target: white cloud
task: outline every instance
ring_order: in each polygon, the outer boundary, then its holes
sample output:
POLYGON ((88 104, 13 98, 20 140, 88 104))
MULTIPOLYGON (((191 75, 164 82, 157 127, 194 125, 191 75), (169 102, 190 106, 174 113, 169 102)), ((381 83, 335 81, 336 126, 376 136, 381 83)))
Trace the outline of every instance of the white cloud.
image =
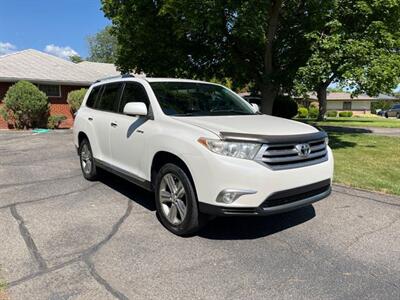
POLYGON ((68 46, 64 47, 57 46, 53 44, 50 44, 45 47, 44 51, 48 53, 59 57, 65 59, 69 59, 69 57, 75 55, 79 55, 75 50, 68 46))
POLYGON ((0 42, 0 55, 8 54, 16 51, 17 47, 14 45, 8 42, 0 42))

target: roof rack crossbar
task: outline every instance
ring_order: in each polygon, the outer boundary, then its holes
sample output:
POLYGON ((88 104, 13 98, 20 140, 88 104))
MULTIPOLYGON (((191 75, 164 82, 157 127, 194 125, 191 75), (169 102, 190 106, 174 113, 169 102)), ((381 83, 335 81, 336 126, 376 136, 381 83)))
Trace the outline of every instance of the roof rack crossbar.
POLYGON ((119 75, 115 76, 111 76, 99 79, 94 82, 96 83, 101 82, 105 80, 116 79, 121 78, 125 78, 136 77, 132 74, 128 73, 126 73, 119 75))

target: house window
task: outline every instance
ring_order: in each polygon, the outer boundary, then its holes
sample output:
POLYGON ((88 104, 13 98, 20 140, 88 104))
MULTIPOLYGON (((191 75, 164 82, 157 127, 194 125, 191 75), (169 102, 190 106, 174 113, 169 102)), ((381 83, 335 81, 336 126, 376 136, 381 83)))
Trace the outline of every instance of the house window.
POLYGON ((352 108, 352 103, 349 101, 345 102, 343 102, 343 110, 351 110, 352 108))
POLYGON ((60 85, 50 85, 38 84, 38 86, 39 90, 40 90, 46 94, 46 96, 51 97, 61 97, 60 85))

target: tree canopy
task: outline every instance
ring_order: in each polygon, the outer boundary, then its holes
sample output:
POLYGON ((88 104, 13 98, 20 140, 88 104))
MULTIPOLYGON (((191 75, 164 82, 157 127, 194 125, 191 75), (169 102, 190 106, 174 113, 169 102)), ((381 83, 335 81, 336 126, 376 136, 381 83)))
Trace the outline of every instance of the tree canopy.
POLYGON ((260 91, 263 99, 261 104, 262 112, 271 113, 276 95, 297 91, 316 90, 322 85, 325 91, 330 82, 343 81, 355 88, 355 93, 366 91, 370 93, 389 89, 398 78, 399 46, 399 0, 346 1, 342 0, 252 0, 248 1, 228 0, 102 0, 103 10, 106 16, 112 20, 111 32, 118 40, 116 63, 123 71, 142 71, 151 76, 165 76, 213 79, 233 78, 235 85, 250 84, 260 91))
POLYGON ((297 87, 303 90, 303 92, 312 90, 317 92, 320 104, 320 111, 319 118, 322 119, 326 111, 326 89, 333 82, 337 82, 344 86, 350 87, 353 95, 364 93, 375 95, 382 93, 391 93, 400 81, 400 1, 392 0, 355 1, 337 0, 332 2, 332 10, 325 15, 325 25, 319 30, 313 30, 305 35, 311 42, 311 48, 312 54, 306 65, 300 68, 297 75, 297 87))
POLYGON ((87 40, 89 48, 89 55, 87 58, 88 61, 107 63, 115 63, 117 55, 117 49, 118 45, 116 37, 111 34, 111 27, 107 26, 102 30, 94 35, 88 37, 87 40))

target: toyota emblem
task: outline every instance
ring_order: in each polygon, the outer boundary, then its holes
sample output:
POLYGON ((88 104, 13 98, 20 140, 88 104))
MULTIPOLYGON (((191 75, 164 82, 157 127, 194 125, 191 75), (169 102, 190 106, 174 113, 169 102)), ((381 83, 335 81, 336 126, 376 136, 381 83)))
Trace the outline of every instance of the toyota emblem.
POLYGON ((310 145, 308 144, 299 144, 295 146, 295 150, 297 151, 298 155, 302 157, 306 157, 310 155, 311 151, 310 145))

